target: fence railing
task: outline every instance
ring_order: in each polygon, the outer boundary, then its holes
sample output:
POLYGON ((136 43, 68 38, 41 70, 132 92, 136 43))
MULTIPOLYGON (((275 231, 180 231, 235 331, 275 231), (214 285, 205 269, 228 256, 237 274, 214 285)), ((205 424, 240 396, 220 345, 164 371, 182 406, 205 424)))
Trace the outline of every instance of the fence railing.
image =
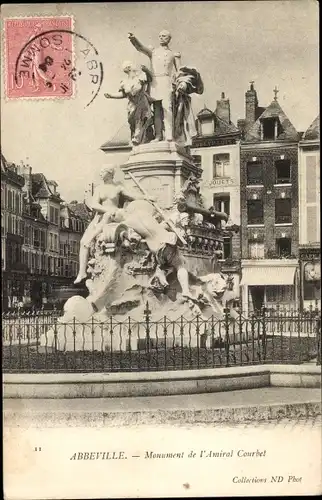
POLYGON ((123 323, 110 316, 105 322, 93 319, 85 324, 75 320, 62 322, 55 311, 24 315, 3 315, 2 320, 3 354, 3 368, 5 372, 97 372, 196 369, 229 366, 238 366, 271 363, 289 363, 298 364, 310 361, 321 364, 321 327, 320 312, 312 308, 307 311, 295 311, 276 309, 262 310, 247 317, 240 312, 233 317, 227 308, 223 318, 219 319, 214 316, 205 319, 200 316, 188 320, 182 317, 174 321, 166 317, 154 322, 148 303, 141 321, 136 321, 129 317, 123 323))

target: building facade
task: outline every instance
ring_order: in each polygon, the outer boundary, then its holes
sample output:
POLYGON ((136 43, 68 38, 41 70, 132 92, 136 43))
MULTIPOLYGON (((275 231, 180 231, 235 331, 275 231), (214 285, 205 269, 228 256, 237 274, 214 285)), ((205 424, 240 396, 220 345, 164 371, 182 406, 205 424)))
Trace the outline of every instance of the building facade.
POLYGON ((21 303, 24 293, 24 284, 27 270, 23 260, 22 251, 24 235, 23 204, 23 194, 22 189, 24 185, 24 178, 20 175, 16 165, 8 162, 1 153, 1 247, 2 269, 2 308, 14 307, 21 303))
POLYGON ((27 268, 27 273, 24 285, 24 294, 23 301, 25 305, 33 304, 36 307, 41 307, 47 300, 49 268, 48 267, 48 223, 41 211, 41 205, 35 199, 32 194, 32 174, 31 167, 22 165, 20 170, 24 176, 25 182, 23 190, 24 194, 24 204, 23 208, 24 226, 23 260, 27 268))
POLYGON ((33 306, 37 308, 63 302, 68 296, 86 292, 84 287, 75 287, 73 283, 78 271, 79 242, 91 218, 91 213, 84 203, 65 204, 57 191, 57 182, 48 180, 43 174, 33 174, 30 165, 8 163, 1 155, 1 222, 2 285, 2 305, 5 310, 19 306, 33 306))
POLYGON ((77 201, 73 201, 68 204, 66 203, 61 206, 60 217, 60 275, 66 278, 74 278, 77 276, 79 264, 79 259, 80 241, 85 230, 90 221, 91 213, 85 203, 78 203, 77 201))
POLYGON ((306 308, 311 305, 321 307, 321 265, 320 260, 321 256, 320 245, 320 124, 318 116, 313 122, 303 136, 299 144, 299 233, 300 279, 300 291, 301 307, 306 308))
MULTIPOLYGON (((217 101, 215 112, 205 107, 197 115, 197 128, 198 134, 193 140, 191 152, 197 165, 202 168, 202 176, 201 191, 206 207, 214 206, 217 211, 225 212, 229 218, 226 226, 239 228, 240 222, 240 130, 231 122, 230 111, 230 102, 222 92, 221 99, 217 101)), ((225 238, 222 258, 220 259, 222 272, 230 274, 233 279, 235 293, 239 296, 240 266, 240 234, 237 230, 229 237, 225 238)))
POLYGON ((276 92, 273 100, 267 108, 259 107, 257 93, 252 82, 245 96, 246 117, 238 122, 242 135, 240 159, 241 209, 241 259, 242 274, 241 289, 243 310, 247 312, 259 310, 263 307, 298 307, 300 302, 299 291, 299 229, 298 174, 298 145, 300 136, 278 103, 276 92))

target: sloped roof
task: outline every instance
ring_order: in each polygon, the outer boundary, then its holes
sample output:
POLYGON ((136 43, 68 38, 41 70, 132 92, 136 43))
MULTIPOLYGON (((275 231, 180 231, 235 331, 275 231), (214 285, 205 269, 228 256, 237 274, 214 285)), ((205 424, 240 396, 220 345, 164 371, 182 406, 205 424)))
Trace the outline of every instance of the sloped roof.
POLYGON ((90 218, 91 214, 91 213, 89 209, 85 203, 80 203, 76 202, 78 203, 70 203, 66 205, 66 207, 69 211, 72 214, 84 220, 88 220, 90 218))
POLYGON ((122 126, 115 135, 100 147, 101 150, 111 150, 116 149, 131 148, 131 139, 129 126, 127 122, 122 125, 122 126))
POLYGON ((4 172, 5 171, 7 166, 7 162, 3 154, 2 153, 1 151, 1 172, 4 172))
POLYGON ((267 118, 278 118, 282 129, 282 133, 278 136, 278 140, 290 140, 295 141, 299 140, 299 135, 295 128, 292 124, 289 119, 284 112, 281 107, 277 100, 273 100, 269 106, 265 110, 246 133, 245 139, 248 141, 256 141, 256 142, 260 140, 260 127, 261 121, 267 118))
POLYGON ((319 115, 318 115, 306 131, 303 136, 303 139, 308 140, 319 140, 320 138, 320 124, 319 115))
MULTIPOLYGON (((54 198, 58 201, 62 201, 59 194, 55 193, 50 189, 50 185, 47 180, 44 174, 40 173, 34 173, 36 174, 32 174, 32 194, 34 198, 54 198)), ((49 181, 52 182, 54 181, 49 181)))
POLYGON ((18 173, 18 169, 15 163, 7 161, 2 153, 1 154, 1 171, 2 175, 8 182, 12 182, 13 183, 21 188, 25 185, 25 180, 23 176, 18 173))
POLYGON ((229 123, 216 115, 215 116, 215 130, 214 135, 221 135, 233 133, 239 133, 239 129, 231 122, 229 122, 229 123))

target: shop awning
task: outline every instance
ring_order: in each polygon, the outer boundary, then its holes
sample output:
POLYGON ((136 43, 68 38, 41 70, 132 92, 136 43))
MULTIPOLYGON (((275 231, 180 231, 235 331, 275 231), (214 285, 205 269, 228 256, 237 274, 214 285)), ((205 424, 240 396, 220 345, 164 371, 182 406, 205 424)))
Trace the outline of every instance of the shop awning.
POLYGON ((242 276, 241 285, 265 286, 268 285, 293 285, 295 276, 296 266, 280 267, 275 267, 259 266, 257 267, 243 268, 242 272, 242 276))

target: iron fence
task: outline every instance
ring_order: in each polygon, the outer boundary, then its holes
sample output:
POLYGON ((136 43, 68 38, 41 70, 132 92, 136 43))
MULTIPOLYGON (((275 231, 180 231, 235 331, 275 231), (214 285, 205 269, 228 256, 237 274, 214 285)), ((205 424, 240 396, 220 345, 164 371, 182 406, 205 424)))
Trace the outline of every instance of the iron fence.
POLYGON ((176 370, 249 365, 271 363, 287 363, 298 364, 311 361, 321 364, 321 328, 320 311, 312 308, 306 311, 274 309, 264 309, 246 317, 241 311, 234 317, 227 308, 222 319, 213 316, 207 319, 197 316, 193 319, 180 318, 175 321, 165 317, 155 321, 147 303, 141 322, 128 317, 123 323, 110 316, 104 321, 92 320, 86 323, 81 323, 74 319, 68 322, 62 322, 57 311, 44 311, 40 314, 2 315, 3 341, 3 372, 94 372, 176 370))

